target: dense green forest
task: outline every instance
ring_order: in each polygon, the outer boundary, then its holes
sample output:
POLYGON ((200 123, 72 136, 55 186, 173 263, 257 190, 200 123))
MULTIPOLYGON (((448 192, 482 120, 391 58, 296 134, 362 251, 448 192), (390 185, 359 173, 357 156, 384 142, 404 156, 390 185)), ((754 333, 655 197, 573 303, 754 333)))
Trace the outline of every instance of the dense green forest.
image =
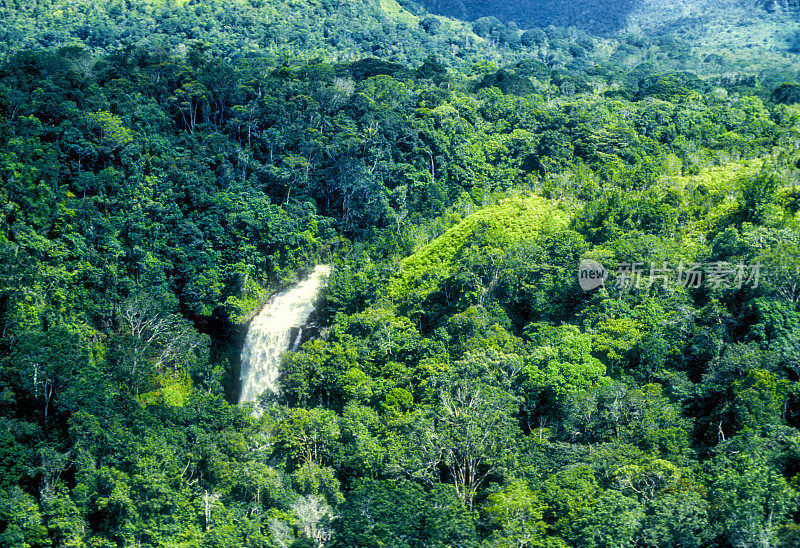
POLYGON ((771 14, 779 13, 796 14, 800 11, 800 3, 796 0, 663 0, 657 3, 648 1, 614 0, 603 2, 596 0, 575 0, 571 2, 560 0, 510 0, 506 2, 492 2, 488 0, 421 0, 419 4, 432 12, 449 14, 464 20, 473 20, 483 17, 497 17, 505 21, 512 21, 523 27, 544 26, 551 24, 566 26, 573 25, 600 31, 617 30, 627 27, 631 16, 636 17, 648 12, 652 14, 655 25, 672 24, 678 11, 683 18, 691 19, 704 12, 708 19, 719 19, 725 15, 747 13, 758 16, 759 12, 771 14))
POLYGON ((664 34, 595 35, 573 27, 519 28, 496 19, 465 23, 432 15, 413 3, 326 1, 6 2, 0 84, 0 545, 6 547, 342 547, 791 546, 800 543, 800 84, 792 47, 751 56, 724 49, 714 53, 664 34), (299 280, 321 261, 334 267, 317 307, 318 334, 283 359, 280 397, 262 397, 263 414, 237 402, 240 348, 247 321, 272 292, 299 280), (592 259, 609 270, 605 285, 588 292, 580 288, 578 264, 592 259))

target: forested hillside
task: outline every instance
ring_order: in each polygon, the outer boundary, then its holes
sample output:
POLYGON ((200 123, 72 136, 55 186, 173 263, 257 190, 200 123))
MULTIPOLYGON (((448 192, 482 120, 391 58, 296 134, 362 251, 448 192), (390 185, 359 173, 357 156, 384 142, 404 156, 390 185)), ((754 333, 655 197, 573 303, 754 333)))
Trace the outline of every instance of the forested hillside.
POLYGON ((506 22, 512 21, 523 27, 545 27, 549 25, 567 26, 572 25, 598 32, 618 31, 625 27, 627 17, 637 4, 634 0, 614 0, 608 3, 596 0, 513 0, 502 2, 494 2, 486 0, 421 0, 420 4, 431 12, 444 14, 465 20, 473 20, 483 17, 496 17, 506 22))
POLYGON ((763 62, 774 54, 789 51, 796 53, 800 47, 800 2, 793 0, 617 0, 610 1, 586 0, 515 0, 499 2, 484 0, 421 0, 421 5, 433 13, 460 18, 481 25, 489 21, 515 28, 545 28, 551 25, 562 27, 573 27, 604 36, 617 36, 622 32, 653 37, 668 35, 709 52, 722 48, 740 58, 756 57, 763 62))
POLYGON ((3 4, 13 17, 0 74, 0 543, 10 547, 731 546, 790 546, 800 544, 800 188, 800 84, 794 68, 722 51, 713 57, 667 35, 599 37, 574 29, 473 28, 458 49, 446 40, 460 23, 377 3, 390 42, 360 38, 363 4, 336 3, 190 2, 3 4), (280 396, 262 398, 263 415, 237 403, 239 355, 246 323, 272 292, 295 282, 322 261, 334 267, 317 309, 318 334, 283 359, 280 396), (580 261, 593 260, 609 271, 604 286, 587 292, 579 287, 580 261), (197 16, 197 34, 167 26, 160 8, 197 16), (286 9, 272 18, 252 17, 253 35, 238 21, 252 10, 286 9), (305 8, 308 22, 331 33, 291 29, 305 8), (29 34, 20 24, 53 19, 29 34))
POLYGON ((0 51, 7 52, 28 48, 49 48, 72 45, 77 42, 96 53, 110 52, 122 46, 134 46, 143 48, 164 47, 185 52, 187 45, 198 40, 208 43, 217 54, 231 59, 265 54, 341 60, 354 60, 367 56, 377 56, 391 61, 418 62, 431 54, 443 56, 458 64, 470 64, 482 58, 498 56, 503 53, 470 32, 469 25, 455 20, 425 16, 418 4, 403 1, 403 7, 394 0, 370 0, 363 2, 352 0, 295 0, 288 2, 277 0, 147 0, 134 2, 127 0, 38 0, 34 2, 9 0, 0 5, 0 15, 5 23, 0 30, 0 51))

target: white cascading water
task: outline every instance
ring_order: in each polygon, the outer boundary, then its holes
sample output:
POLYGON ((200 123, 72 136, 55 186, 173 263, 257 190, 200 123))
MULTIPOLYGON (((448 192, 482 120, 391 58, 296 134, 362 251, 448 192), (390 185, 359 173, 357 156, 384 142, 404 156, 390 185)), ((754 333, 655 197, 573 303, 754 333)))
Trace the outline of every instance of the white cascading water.
POLYGON ((330 265, 318 265, 309 277, 287 290, 274 296, 250 323, 241 355, 241 387, 240 402, 255 401, 265 390, 275 394, 279 393, 278 380, 281 355, 288 350, 296 350, 301 340, 302 328, 313 311, 318 292, 330 274, 330 265), (290 340, 292 328, 297 328, 298 332, 294 340, 290 340))

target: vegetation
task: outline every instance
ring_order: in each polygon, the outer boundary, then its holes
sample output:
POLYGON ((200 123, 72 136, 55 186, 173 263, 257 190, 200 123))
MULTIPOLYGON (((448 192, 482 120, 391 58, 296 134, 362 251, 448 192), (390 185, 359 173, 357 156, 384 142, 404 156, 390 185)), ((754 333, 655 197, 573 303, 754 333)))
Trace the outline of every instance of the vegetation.
POLYGON ((415 288, 423 297, 436 288, 438 282, 450 275, 458 266, 457 257, 467 243, 477 236, 493 239, 493 245, 500 247, 535 240, 544 233, 566 226, 566 214, 544 200, 535 196, 525 198, 504 199, 501 203, 483 208, 470 215, 444 234, 412 255, 402 260, 400 264, 401 272, 390 289, 390 295, 394 298, 402 298, 410 289, 410 285, 423 279, 428 283, 425 289, 415 288))
POLYGON ((516 29, 498 19, 470 25, 432 15, 410 2, 63 2, 3 3, 5 56, 0 65, 0 543, 10 547, 154 546, 791 546, 800 543, 800 360, 800 115, 797 72, 749 57, 720 59, 667 36, 595 36, 574 28, 516 29), (271 292, 296 281, 322 260, 334 265, 330 283, 318 302, 319 334, 283 358, 280 397, 263 398, 263 415, 236 403, 240 338, 248 319, 271 292), (584 292, 578 285, 578 265, 584 258, 598 262, 610 272, 603 287, 584 292))

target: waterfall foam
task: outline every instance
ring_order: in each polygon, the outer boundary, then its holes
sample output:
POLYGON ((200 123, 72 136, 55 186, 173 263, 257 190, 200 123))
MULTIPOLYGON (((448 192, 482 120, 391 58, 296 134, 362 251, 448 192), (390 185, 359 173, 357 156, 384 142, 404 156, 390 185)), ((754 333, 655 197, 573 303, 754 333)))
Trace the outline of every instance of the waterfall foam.
POLYGON ((316 296, 330 273, 330 265, 318 265, 309 277, 289 289, 274 296, 251 322, 248 329, 241 355, 241 387, 240 402, 256 401, 260 394, 267 391, 277 394, 280 390, 277 384, 281 355, 288 350, 295 350, 299 345, 302 334, 302 327, 307 321, 314 308, 316 296), (298 328, 298 333, 292 342, 292 328, 298 328))

